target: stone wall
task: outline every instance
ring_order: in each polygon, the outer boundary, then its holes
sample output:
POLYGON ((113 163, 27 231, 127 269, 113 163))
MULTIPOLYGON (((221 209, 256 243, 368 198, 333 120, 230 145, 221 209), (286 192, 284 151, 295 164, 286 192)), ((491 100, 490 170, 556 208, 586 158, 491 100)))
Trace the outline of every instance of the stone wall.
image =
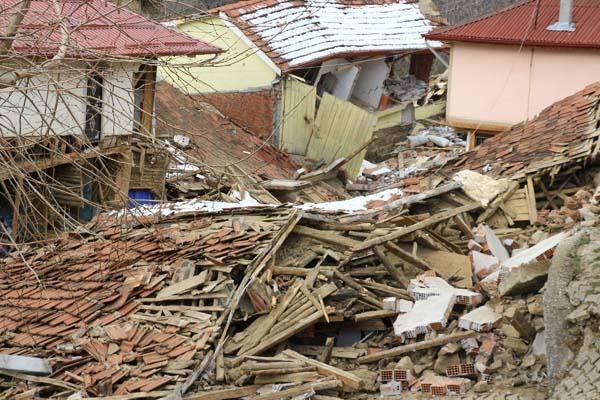
POLYGON ((445 19, 451 24, 457 24, 488 14, 505 7, 522 2, 522 0, 432 0, 437 7, 440 13, 440 16, 445 19))
POLYGON ((599 329, 600 303, 600 230, 596 228, 583 231, 572 238, 577 243, 563 243, 556 252, 550 271, 544 301, 544 318, 546 326, 546 344, 548 364, 548 372, 555 384, 552 393, 551 400, 600 399, 600 336, 599 329))

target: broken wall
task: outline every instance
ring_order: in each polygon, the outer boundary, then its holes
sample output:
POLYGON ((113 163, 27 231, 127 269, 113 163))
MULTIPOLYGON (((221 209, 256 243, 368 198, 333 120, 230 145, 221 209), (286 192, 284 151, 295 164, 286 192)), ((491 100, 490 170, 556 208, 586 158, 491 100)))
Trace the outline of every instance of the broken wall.
POLYGON ((214 106, 222 113, 229 118, 235 123, 261 138, 266 139, 270 137, 273 127, 273 121, 275 109, 276 94, 275 89, 270 88, 260 90, 242 91, 218 93, 204 93, 194 96, 202 101, 206 101, 214 106))

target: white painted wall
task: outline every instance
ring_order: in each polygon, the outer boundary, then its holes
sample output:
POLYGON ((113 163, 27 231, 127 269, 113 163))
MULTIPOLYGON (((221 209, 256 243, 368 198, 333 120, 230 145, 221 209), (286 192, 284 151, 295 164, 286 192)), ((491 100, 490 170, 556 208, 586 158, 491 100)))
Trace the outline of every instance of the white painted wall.
MULTIPOLYGON (((0 89, 0 136, 9 137, 20 135, 82 135, 84 130, 87 84, 87 72, 83 63, 65 65, 60 71, 38 75, 28 80, 20 81, 17 89, 13 88, 0 89)), ((133 75, 140 65, 125 63, 116 63, 107 66, 104 77, 102 135, 106 136, 130 134, 133 126, 133 75)))
POLYGON ((390 68, 384 60, 374 60, 363 63, 360 63, 361 70, 357 78, 353 92, 352 97, 363 103, 375 108, 378 108, 383 91, 383 81, 389 76, 390 68))
POLYGON ((360 68, 356 66, 351 66, 335 73, 334 74, 336 78, 336 84, 333 91, 333 95, 343 100, 349 100, 354 87, 356 79, 360 71, 360 68))

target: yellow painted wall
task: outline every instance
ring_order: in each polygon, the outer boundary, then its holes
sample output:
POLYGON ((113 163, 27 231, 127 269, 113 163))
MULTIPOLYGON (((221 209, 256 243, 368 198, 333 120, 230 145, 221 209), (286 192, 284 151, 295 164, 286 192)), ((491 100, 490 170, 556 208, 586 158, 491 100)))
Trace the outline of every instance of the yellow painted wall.
POLYGON ((218 17, 211 17, 200 20, 185 22, 178 26, 179 30, 207 43, 214 45, 227 51, 217 56, 210 65, 197 67, 181 68, 183 64, 211 59, 213 55, 190 57, 174 57, 167 59, 173 68, 159 68, 160 75, 175 86, 186 90, 192 93, 235 91, 269 86, 276 77, 275 71, 246 43, 218 17))
POLYGON ((314 124, 316 103, 316 87, 302 83, 295 79, 287 77, 284 82, 284 91, 281 124, 281 148, 290 154, 305 155, 310 138, 312 134, 314 124))

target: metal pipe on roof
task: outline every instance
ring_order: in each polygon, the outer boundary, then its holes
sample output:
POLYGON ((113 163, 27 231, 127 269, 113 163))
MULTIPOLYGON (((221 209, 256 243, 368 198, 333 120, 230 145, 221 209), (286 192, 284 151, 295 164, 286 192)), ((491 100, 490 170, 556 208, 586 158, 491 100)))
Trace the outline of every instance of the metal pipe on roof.
POLYGON ((570 32, 575 30, 575 26, 572 21, 573 4, 573 0, 559 0, 560 4, 559 17, 557 22, 552 24, 546 28, 547 30, 554 31, 568 31, 570 32))

